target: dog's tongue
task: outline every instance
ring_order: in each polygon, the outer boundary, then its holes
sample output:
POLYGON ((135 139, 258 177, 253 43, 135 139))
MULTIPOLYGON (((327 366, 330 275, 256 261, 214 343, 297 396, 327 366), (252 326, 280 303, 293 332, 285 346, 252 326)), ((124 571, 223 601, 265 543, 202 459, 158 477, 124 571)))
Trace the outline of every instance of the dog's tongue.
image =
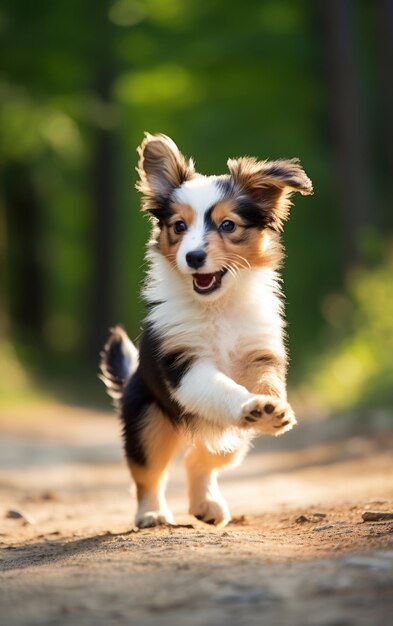
POLYGON ((197 286, 203 289, 204 288, 210 287, 215 278, 215 274, 195 274, 193 277, 195 282, 197 286))

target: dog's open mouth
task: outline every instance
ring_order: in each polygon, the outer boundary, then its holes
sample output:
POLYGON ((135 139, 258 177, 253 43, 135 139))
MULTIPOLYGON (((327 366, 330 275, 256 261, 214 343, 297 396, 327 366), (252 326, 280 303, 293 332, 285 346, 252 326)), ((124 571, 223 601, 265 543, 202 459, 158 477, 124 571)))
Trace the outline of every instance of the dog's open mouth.
POLYGON ((209 294, 220 288, 221 286, 222 277, 226 274, 227 270, 228 269, 224 269, 214 273, 197 274, 193 274, 193 288, 198 294, 205 295, 209 294))

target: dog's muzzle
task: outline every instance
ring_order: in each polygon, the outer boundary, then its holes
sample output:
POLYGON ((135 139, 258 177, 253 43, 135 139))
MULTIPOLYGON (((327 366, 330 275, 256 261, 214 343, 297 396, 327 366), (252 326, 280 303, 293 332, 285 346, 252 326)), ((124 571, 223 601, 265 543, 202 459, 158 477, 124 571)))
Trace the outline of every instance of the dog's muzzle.
POLYGON ((192 275, 193 279, 193 287, 196 292, 201 295, 206 295, 211 293, 220 288, 223 276, 227 273, 227 269, 224 269, 214 273, 196 273, 192 275))

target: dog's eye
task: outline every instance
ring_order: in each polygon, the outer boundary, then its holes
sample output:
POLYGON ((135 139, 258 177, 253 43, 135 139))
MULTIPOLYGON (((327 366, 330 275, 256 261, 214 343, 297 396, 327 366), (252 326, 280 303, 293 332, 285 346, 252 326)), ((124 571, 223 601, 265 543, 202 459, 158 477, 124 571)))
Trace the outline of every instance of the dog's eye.
POLYGON ((227 219, 223 221, 220 226, 220 230, 224 232, 229 233, 234 231, 236 227, 236 224, 231 220, 227 219))
POLYGON ((174 231, 176 234, 180 234, 188 229, 184 221, 180 220, 174 223, 174 231))

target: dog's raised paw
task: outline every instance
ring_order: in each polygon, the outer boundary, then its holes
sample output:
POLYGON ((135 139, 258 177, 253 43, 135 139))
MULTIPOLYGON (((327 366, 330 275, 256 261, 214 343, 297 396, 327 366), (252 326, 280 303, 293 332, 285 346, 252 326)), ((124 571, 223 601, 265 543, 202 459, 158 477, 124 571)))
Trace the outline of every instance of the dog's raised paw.
POLYGON ((252 428, 262 433, 276 436, 284 433, 292 429, 297 423, 294 413, 290 405, 286 402, 272 396, 260 395, 256 395, 242 405, 240 422, 242 427, 247 428, 252 428))

